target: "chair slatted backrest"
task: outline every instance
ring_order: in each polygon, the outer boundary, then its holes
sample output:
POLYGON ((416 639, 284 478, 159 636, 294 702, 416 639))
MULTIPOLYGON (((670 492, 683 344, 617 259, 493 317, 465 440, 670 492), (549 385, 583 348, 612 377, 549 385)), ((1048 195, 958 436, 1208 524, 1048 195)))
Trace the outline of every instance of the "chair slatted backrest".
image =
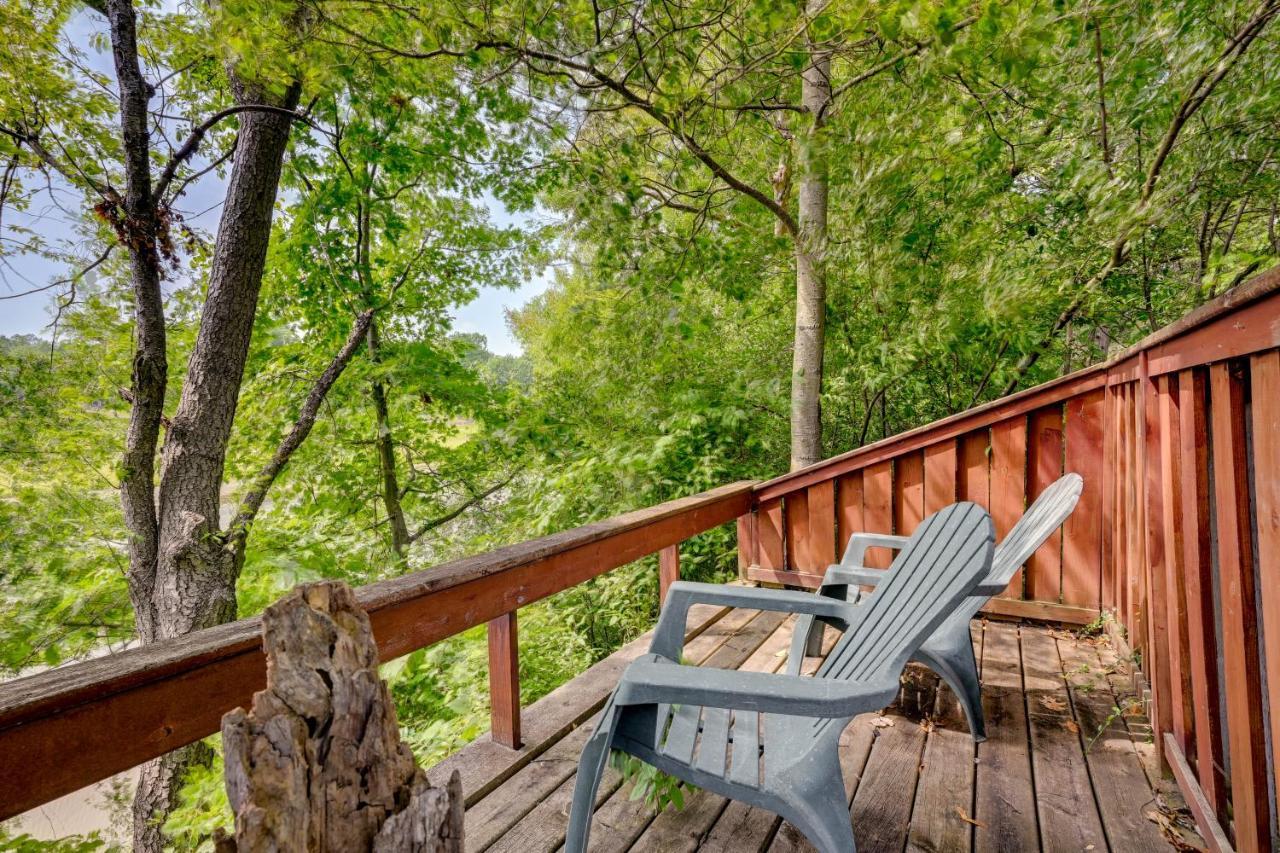
POLYGON ((1030 506, 1008 534, 996 547, 988 583, 1003 586, 1008 584, 1016 572, 1048 538, 1056 530, 1062 525, 1075 508, 1083 489, 1083 478, 1077 473, 1068 473, 1049 486, 1030 506))
POLYGON ((900 672, 913 652, 989 573, 993 551, 994 533, 991 517, 975 503, 963 502, 944 508, 923 521, 897 556, 874 595, 868 597, 862 617, 844 634, 816 674, 821 677, 861 681, 873 679, 887 671, 900 672))

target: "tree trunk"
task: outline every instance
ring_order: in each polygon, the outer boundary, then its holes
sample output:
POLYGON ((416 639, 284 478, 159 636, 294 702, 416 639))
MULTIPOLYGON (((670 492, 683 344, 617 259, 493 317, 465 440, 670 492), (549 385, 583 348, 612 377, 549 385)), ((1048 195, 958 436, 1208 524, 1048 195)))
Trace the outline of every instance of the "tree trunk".
MULTIPOLYGON (((150 589, 150 616, 139 616, 137 626, 144 642, 173 637, 232 620, 236 613, 235 584, 244 551, 226 547, 219 517, 220 493, 225 459, 255 317, 282 162, 292 120, 277 113, 242 112, 235 159, 215 246, 206 301, 179 404, 163 446, 157 517, 158 538, 152 563, 130 565, 131 594, 138 600, 150 589)), ((173 807, 184 769, 201 756, 189 747, 149 764, 141 774, 133 808, 135 850, 156 853, 164 848, 158 821, 173 807)), ((240 81, 232 74, 237 104, 272 103, 292 110, 298 104, 299 86, 291 84, 283 98, 269 99, 265 91, 240 81)))
MULTIPOLYGON (((242 113, 236 153, 213 255, 208 292, 181 397, 163 446, 159 507, 160 543, 155 582, 156 638, 175 637, 235 618, 235 582, 239 567, 234 552, 223 547, 219 510, 224 465, 254 323, 283 157, 292 119, 271 112, 242 113)), ((283 97, 271 100, 264 89, 238 81, 232 74, 237 103, 273 103, 291 110, 296 107, 301 87, 291 84, 283 97)))
MULTIPOLYGON (((796 304, 791 403, 791 466, 792 470, 816 463, 823 458, 822 443, 821 400, 825 338, 826 256, 827 236, 829 170, 824 136, 825 114, 831 102, 831 52, 809 41, 810 64, 802 76, 802 104, 809 117, 808 129, 799 139, 799 231, 795 246, 796 270, 796 304)), ((807 14, 816 15, 826 6, 823 0, 809 0, 807 14)))
POLYGON ((325 582, 300 587, 263 613, 263 631, 267 662, 267 689, 255 694, 251 713, 238 708, 224 716, 222 726, 228 799, 235 816, 235 844, 220 842, 219 849, 310 851, 403 851, 407 853, 462 853, 464 800, 456 770, 445 789, 432 788, 399 734, 393 702, 385 683, 378 677, 378 652, 368 618, 345 583, 325 582))
MULTIPOLYGON (((379 376, 374 378, 371 391, 376 417, 376 434, 375 443, 379 459, 384 507, 390 522, 393 548, 401 559, 405 558, 411 541, 401 502, 396 465, 394 439, 391 429, 385 385, 379 376)), ((376 364, 380 363, 380 341, 376 323, 370 325, 367 341, 370 358, 376 364)))
POLYGON ((122 217, 117 214, 114 224, 120 239, 129 250, 131 284, 134 297, 134 326, 135 346, 131 382, 132 403, 122 463, 121 502, 128 535, 129 571, 128 584, 140 635, 148 637, 154 634, 154 609, 152 603, 158 532, 154 492, 154 462, 167 385, 166 333, 160 282, 160 262, 158 250, 159 220, 151 186, 148 105, 152 90, 141 75, 136 42, 136 16, 130 0, 109 0, 106 9, 119 88, 126 185, 122 217))

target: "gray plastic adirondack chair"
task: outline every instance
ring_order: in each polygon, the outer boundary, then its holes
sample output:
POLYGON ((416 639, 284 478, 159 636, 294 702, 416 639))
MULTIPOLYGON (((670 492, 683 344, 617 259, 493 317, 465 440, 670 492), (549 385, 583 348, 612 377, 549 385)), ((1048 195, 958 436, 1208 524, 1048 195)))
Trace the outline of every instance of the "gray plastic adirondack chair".
POLYGON ((824 853, 849 853, 856 848, 837 751, 840 736, 855 715, 888 706, 898 692, 900 673, 917 649, 989 573, 993 552, 994 528, 987 512, 971 502, 945 508, 922 522, 881 581, 878 593, 862 605, 803 592, 680 582, 671 585, 649 653, 630 664, 603 710, 580 760, 565 848, 568 853, 585 851, 597 788, 611 748, 618 748, 700 788, 770 810, 790 821, 824 853), (681 666, 680 662, 688 609, 696 602, 817 616, 845 631, 814 677, 681 666))
MULTIPOLYGON (((970 621, 991 597, 1004 591, 1015 573, 1074 510, 1083 487, 1082 476, 1069 472, 1049 486, 1031 505, 1009 533, 996 547, 989 575, 978 586, 972 595, 950 614, 913 655, 913 659, 927 666, 944 679, 959 699, 975 741, 985 741, 985 721, 982 708, 979 676, 969 628, 970 621)), ((868 547, 903 548, 909 541, 908 537, 862 533, 851 536, 842 563, 829 567, 818 595, 847 600, 851 588, 855 590, 854 601, 869 602, 878 596, 879 585, 887 578, 884 570, 864 568, 863 562, 868 547), (877 586, 876 594, 856 593, 858 586, 877 586)), ((799 672, 805 653, 819 655, 822 635, 820 620, 805 614, 798 622, 793 638, 787 671, 793 675, 799 672)))

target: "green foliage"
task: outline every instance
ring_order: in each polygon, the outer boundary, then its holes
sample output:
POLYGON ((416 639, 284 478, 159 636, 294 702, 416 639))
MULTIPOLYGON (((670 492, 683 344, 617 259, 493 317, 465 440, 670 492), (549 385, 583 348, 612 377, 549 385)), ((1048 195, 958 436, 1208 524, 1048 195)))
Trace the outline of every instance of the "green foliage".
POLYGON ((620 751, 615 750, 610 753, 610 766, 617 771, 631 786, 629 800, 641 800, 647 805, 660 812, 670 806, 677 810, 684 809, 684 793, 694 790, 693 786, 673 777, 634 757, 620 751))
MULTIPOLYGON (((140 41, 149 74, 163 75, 164 133, 182 139, 192 124, 228 105, 227 63, 249 78, 301 80, 310 123, 294 129, 226 471, 227 501, 246 492, 361 311, 376 309, 376 332, 331 391, 309 440, 294 454, 253 526, 237 591, 240 614, 254 614, 295 584, 327 576, 363 584, 745 478, 769 477, 787 467, 796 247, 767 206, 726 181, 726 174, 795 214, 798 172, 820 159, 829 167, 826 327, 822 411, 827 452, 841 452, 998 396, 1028 354, 1040 354, 1024 386, 1097 361, 1278 259, 1280 53, 1273 23, 1184 127, 1144 202, 1152 160, 1188 90, 1256 6, 1243 2, 833 2, 809 20, 795 6, 754 0, 636 8, 563 0, 516 4, 309 4, 300 38, 292 0, 235 0, 212 5, 140 4, 140 41), (549 267, 551 287, 509 318, 524 354, 501 357, 451 326, 451 314, 485 288, 508 288, 549 267), (813 44, 830 48, 836 101, 818 129, 796 105, 813 44), (518 55, 525 46, 623 72, 640 105, 579 71, 518 55), (411 543, 398 550, 391 535, 379 439, 389 439, 411 543), (1101 284, 1086 289, 1122 233, 1130 235, 1125 261, 1101 284), (1073 321, 1050 335, 1064 310, 1078 302, 1073 321)), ((133 637, 125 574, 127 539, 117 497, 133 342, 122 251, 78 275, 115 237, 84 201, 91 181, 121 186, 117 109, 102 26, 79 2, 0 1, 0 198, 0 259, 8 266, 27 258, 65 269, 56 339, 0 339, 0 668, 10 675, 120 647, 133 637), (57 136, 56 156, 81 166, 80 177, 49 189, 49 168, 23 134, 57 136), (60 236, 40 224, 51 193, 79 218, 60 236)), ((532 702, 649 628, 657 615, 656 563, 651 556, 521 610, 521 695, 532 702)), ((484 629, 476 629, 385 665, 404 734, 423 763, 447 755, 488 727, 484 629)), ((210 241, 179 197, 173 200, 175 260, 165 266, 171 390, 180 387, 198 320, 210 241)), ((218 764, 194 772, 165 828, 177 847, 196 850, 227 817, 218 764)), ((681 545, 683 576, 719 582, 735 573, 734 531, 726 525, 681 545)), ((633 759, 614 760, 637 796, 660 808, 682 804, 681 786, 633 759)), ((178 177, 224 173, 236 122, 219 123, 178 177)), ((23 851, 38 843, 19 835, 2 842, 23 851)))

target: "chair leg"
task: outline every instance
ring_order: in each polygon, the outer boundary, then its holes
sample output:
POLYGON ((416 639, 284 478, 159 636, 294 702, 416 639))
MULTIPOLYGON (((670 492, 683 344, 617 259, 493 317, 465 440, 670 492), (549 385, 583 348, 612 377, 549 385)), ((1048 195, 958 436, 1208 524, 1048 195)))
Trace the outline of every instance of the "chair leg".
POLYGON ((849 806, 844 797, 844 787, 836 776, 836 783, 822 791, 811 791, 813 799, 795 806, 788 818, 821 853, 857 853, 849 806))
POLYGON ((947 625, 916 652, 915 658, 938 674, 947 683, 959 700, 966 717, 974 742, 981 742, 986 739, 985 726, 978 669, 967 624, 962 632, 956 629, 949 630, 947 625))
POLYGON ((787 674, 798 675, 803 665, 804 656, 815 656, 821 654, 821 646, 824 626, 811 615, 802 615, 797 620, 793 635, 787 662, 787 674))
POLYGON ((597 728, 584 747, 578 768, 564 850, 568 853, 582 853, 586 850, 598 787, 607 762, 617 715, 611 697, 597 723, 597 728))

